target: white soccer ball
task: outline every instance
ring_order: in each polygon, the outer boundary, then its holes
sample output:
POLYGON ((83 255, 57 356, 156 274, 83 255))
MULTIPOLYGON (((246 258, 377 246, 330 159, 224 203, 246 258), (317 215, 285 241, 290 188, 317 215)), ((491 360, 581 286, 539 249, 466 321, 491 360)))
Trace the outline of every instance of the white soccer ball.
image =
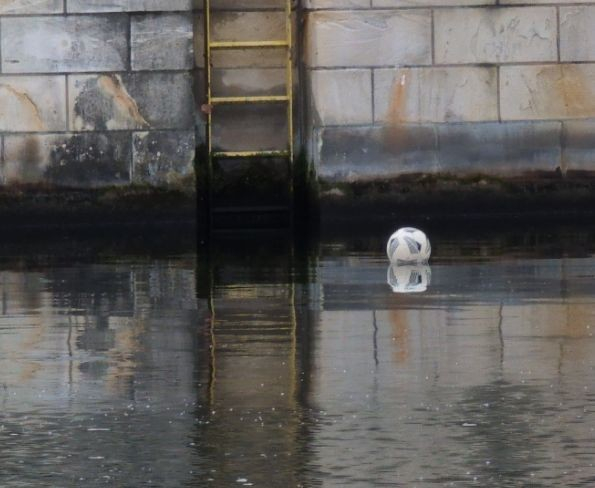
POLYGON ((387 282, 391 287, 393 292, 398 293, 417 293, 426 291, 431 282, 431 268, 427 265, 398 265, 392 264, 388 266, 387 275, 387 282))
POLYGON ((390 236, 387 245, 387 255, 392 264, 407 263, 426 263, 430 257, 431 251, 431 246, 429 240, 423 231, 409 227, 399 229, 390 236))

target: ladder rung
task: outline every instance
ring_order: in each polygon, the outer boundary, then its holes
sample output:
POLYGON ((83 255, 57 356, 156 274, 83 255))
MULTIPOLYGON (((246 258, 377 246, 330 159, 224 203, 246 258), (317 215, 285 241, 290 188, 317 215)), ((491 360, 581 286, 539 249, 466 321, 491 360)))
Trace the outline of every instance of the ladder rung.
POLYGON ((267 157, 289 157, 289 150, 271 150, 269 151, 225 151, 213 152, 212 155, 215 158, 244 158, 267 157))
POLYGON ((215 41, 210 43, 209 46, 212 49, 235 49, 258 48, 273 48, 288 47, 288 42, 284 40, 272 40, 270 41, 215 41))
POLYGON ((246 206, 247 207, 223 207, 213 208, 212 212, 221 214, 222 213, 264 213, 285 212, 291 210, 286 206, 254 206, 250 207, 246 206))
POLYGON ((286 102, 289 100, 288 96, 285 95, 281 96, 256 96, 234 97, 212 97, 210 100, 211 104, 232 104, 255 103, 269 103, 286 102))

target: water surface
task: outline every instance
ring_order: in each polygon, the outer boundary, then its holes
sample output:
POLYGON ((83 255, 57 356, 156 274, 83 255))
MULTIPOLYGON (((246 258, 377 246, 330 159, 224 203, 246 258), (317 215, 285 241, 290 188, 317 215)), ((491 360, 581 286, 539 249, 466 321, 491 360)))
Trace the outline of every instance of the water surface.
POLYGON ((431 233, 434 255, 429 268, 391 270, 383 254, 384 232, 373 233, 357 239, 336 237, 294 242, 277 235, 220 238, 207 249, 181 245, 158 249, 81 246, 37 249, 18 245, 0 248, 0 486, 261 486, 265 487, 468 486, 593 486, 595 482, 595 262, 592 229, 565 228, 552 230, 524 230, 450 234, 438 230, 431 233))

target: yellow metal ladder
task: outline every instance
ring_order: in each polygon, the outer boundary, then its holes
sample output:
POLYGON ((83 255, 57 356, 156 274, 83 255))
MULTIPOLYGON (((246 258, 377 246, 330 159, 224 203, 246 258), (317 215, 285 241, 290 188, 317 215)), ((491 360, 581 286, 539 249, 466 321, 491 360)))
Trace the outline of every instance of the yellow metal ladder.
POLYGON ((213 177, 213 160, 217 159, 284 158, 288 163, 288 193, 289 207, 284 209, 291 213, 291 202, 293 198, 293 161, 294 157, 293 136, 293 70, 292 47, 292 0, 284 0, 285 28, 285 39, 255 41, 215 41, 211 40, 212 28, 211 21, 212 13, 211 4, 213 0, 204 0, 205 69, 206 73, 206 115, 207 119, 206 136, 208 167, 208 196, 209 218, 212 223, 214 213, 229 211, 276 211, 281 207, 259 207, 238 209, 214 208, 212 187, 213 177), (235 104, 271 104, 277 104, 282 103, 286 105, 288 141, 286 148, 277 150, 243 151, 214 151, 212 137, 213 118, 217 106, 235 104), (249 50, 252 49, 283 49, 286 53, 286 89, 284 95, 256 96, 214 96, 212 92, 213 51, 222 50, 249 50))

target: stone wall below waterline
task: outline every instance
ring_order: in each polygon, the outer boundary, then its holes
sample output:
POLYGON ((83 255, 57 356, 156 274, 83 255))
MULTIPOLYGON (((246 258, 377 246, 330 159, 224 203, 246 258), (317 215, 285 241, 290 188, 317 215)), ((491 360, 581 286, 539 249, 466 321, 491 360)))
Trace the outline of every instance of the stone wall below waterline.
POLYGON ((310 102, 307 150, 322 180, 330 182, 352 182, 391 178, 413 173, 487 174, 502 177, 595 170, 595 0, 568 1, 557 0, 306 0, 304 5, 306 88, 310 102))
POLYGON ((156 186, 192 184, 194 177, 195 136, 195 108, 193 88, 193 0, 0 0, 0 136, 1 160, 0 183, 8 186, 18 184, 45 184, 82 188, 136 183, 156 186))

